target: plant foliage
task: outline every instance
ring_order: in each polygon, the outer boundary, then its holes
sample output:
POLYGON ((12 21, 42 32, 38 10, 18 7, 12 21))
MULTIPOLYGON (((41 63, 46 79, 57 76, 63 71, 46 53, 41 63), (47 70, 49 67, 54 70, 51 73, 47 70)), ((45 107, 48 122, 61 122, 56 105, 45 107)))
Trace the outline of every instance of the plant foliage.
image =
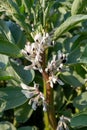
MULTIPOLYGON (((63 119, 66 123, 66 117, 70 118, 70 122, 62 129, 71 130, 86 130, 87 128, 87 68, 87 10, 87 0, 47 0, 0 0, 0 128, 4 130, 17 130, 15 129, 22 130, 31 130, 35 129, 44 130, 51 130, 51 129, 55 130, 55 125, 53 129, 49 120, 48 120, 50 113, 50 108, 48 112, 48 118, 46 112, 43 112, 42 107, 43 106, 39 106, 36 111, 33 111, 31 106, 28 103, 30 102, 28 100, 21 91, 22 89, 20 83, 24 83, 30 86, 33 86, 34 82, 38 83, 40 91, 46 96, 46 90, 43 86, 44 82, 44 75, 37 71, 32 69, 26 71, 23 67, 31 64, 30 61, 25 59, 23 54, 22 54, 21 50, 23 50, 27 42, 34 43, 35 40, 34 37, 37 34, 45 32, 49 34, 51 40, 55 42, 54 46, 47 47, 45 52, 46 58, 43 62, 43 66, 47 66, 48 61, 51 61, 53 55, 57 53, 58 50, 66 54, 67 60, 64 65, 64 69, 58 73, 56 73, 61 80, 64 84, 63 86, 58 84, 59 83, 54 84, 52 90, 49 90, 50 92, 53 91, 53 97, 50 98, 52 104, 55 110, 54 115, 58 122, 60 121, 60 117, 63 115, 63 119)), ((57 124, 57 130, 61 130, 57 124)))

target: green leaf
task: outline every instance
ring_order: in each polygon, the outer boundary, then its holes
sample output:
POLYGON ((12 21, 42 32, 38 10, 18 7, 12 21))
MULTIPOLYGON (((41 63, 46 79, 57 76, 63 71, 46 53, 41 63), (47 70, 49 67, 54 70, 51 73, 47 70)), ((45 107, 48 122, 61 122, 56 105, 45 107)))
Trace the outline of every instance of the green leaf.
POLYGON ((16 1, 12 0, 4 0, 4 2, 0 1, 0 6, 1 4, 0 8, 1 6, 1 11, 2 9, 4 13, 5 12, 8 17, 10 14, 11 18, 11 20, 12 18, 14 22, 15 21, 17 25, 19 25, 26 34, 26 36, 28 39, 28 40, 32 42, 33 40, 34 42, 34 40, 31 35, 32 28, 28 21, 26 21, 26 18, 27 14, 24 14, 20 12, 20 6, 22 5, 18 6, 16 1))
POLYGON ((11 32, 6 24, 6 22, 2 20, 0 20, 0 29, 4 34, 8 40, 10 42, 15 43, 14 39, 11 33, 11 32))
POLYGON ((79 45, 84 46, 86 45, 87 41, 87 35, 86 37, 87 33, 85 32, 86 33, 82 32, 82 34, 77 36, 77 38, 73 43, 72 48, 71 46, 71 51, 75 49, 77 47, 79 47, 79 45))
POLYGON ((6 9, 5 7, 4 10, 7 14, 8 15, 9 15, 13 18, 14 22, 15 20, 17 24, 21 27, 22 27, 23 31, 24 30, 29 41, 34 41, 30 33, 31 33, 31 28, 29 24, 27 23, 26 22, 25 18, 26 20, 26 16, 21 13, 19 7, 15 1, 13 0, 10 0, 2 2, 0 1, 3 9, 3 6, 5 6, 6 3, 6 9), (4 2, 5 4, 3 4, 4 2))
POLYGON ((16 130, 16 129, 13 125, 12 123, 11 125, 11 123, 7 121, 2 121, 4 122, 0 122, 0 129, 3 130, 16 130))
POLYGON ((74 130, 84 130, 82 129, 87 130, 87 127, 83 127, 81 128, 78 129, 78 128, 74 130))
POLYGON ((17 122, 22 123, 26 122, 30 117, 33 111, 31 108, 31 107, 28 103, 27 101, 26 103, 21 106, 17 107, 14 111, 14 115, 17 121, 17 122))
POLYGON ((80 45, 76 46, 76 48, 69 53, 68 58, 68 59, 67 63, 70 64, 84 63, 86 63, 87 59, 86 57, 87 55, 87 51, 85 50, 86 48, 86 42, 87 40, 81 43, 78 44, 80 45))
POLYGON ((0 53, 3 54, 14 57, 19 57, 23 54, 20 53, 20 49, 14 44, 10 43, 11 42, 5 41, 0 39, 0 53))
MULTIPOLYGON (((21 127, 17 129, 19 130, 33 130, 32 127, 28 126, 24 126, 26 127, 21 127)), ((36 129, 35 128, 35 130, 36 130, 36 129)))
POLYGON ((77 46, 74 50, 69 53, 68 58, 68 62, 66 63, 71 64, 75 64, 80 63, 81 50, 80 46, 81 45, 77 46))
MULTIPOLYGON (((72 119, 71 117, 71 121, 70 125, 73 127, 78 127, 76 128, 83 127, 84 127, 87 126, 87 111, 84 111, 80 113, 75 115, 72 119)), ((83 129, 84 129, 85 128, 83 128, 83 129)))
POLYGON ((87 65, 87 45, 86 45, 84 50, 80 58, 80 62, 82 63, 86 63, 87 65))
POLYGON ((6 71, 2 70, 0 70, 0 80, 8 80, 13 78, 13 77, 9 75, 6 71))
POLYGON ((86 4, 87 4, 87 1, 85 0, 74 0, 73 5, 72 3, 71 13, 72 15, 81 14, 83 10, 84 9, 86 4))
MULTIPOLYGON (((71 54, 69 53, 73 50, 72 47, 77 39, 78 39, 78 37, 80 36, 76 35, 74 36, 73 36, 69 38, 70 37, 65 38, 65 39, 61 44, 63 43, 63 50, 65 50, 65 52, 71 54), (72 50, 71 51, 71 49, 72 49, 72 50)), ((58 40, 59 42, 59 39, 58 40)))
POLYGON ((21 83, 22 82, 21 78, 20 78, 11 65, 9 65, 6 69, 7 74, 11 77, 13 78, 9 81, 15 86, 18 86, 20 82, 21 83))
POLYGON ((63 72, 65 73, 60 74, 61 79, 67 83, 73 86, 73 87, 77 87, 82 85, 82 81, 81 83, 78 78, 74 75, 68 72, 63 72))
POLYGON ((9 21, 5 23, 8 25, 8 26, 11 32, 16 44, 17 44, 17 46, 21 47, 19 48, 24 48, 24 46, 26 42, 26 38, 24 33, 17 24, 12 22, 13 21, 9 21))
POLYGON ((73 104, 74 106, 80 110, 82 110, 86 108, 87 108, 87 92, 83 92, 83 93, 75 98, 74 97, 73 104))
POLYGON ((7 67, 8 61, 8 56, 0 54, 0 69, 5 69, 6 65, 7 67))
POLYGON ((20 14, 19 8, 15 1, 13 0, 8 0, 9 5, 11 6, 14 12, 15 13, 19 13, 20 14))
POLYGON ((22 1, 23 0, 16 0, 16 3, 20 6, 22 1))
POLYGON ((23 93, 22 95, 21 88, 17 87, 8 87, 4 88, 0 88, 0 103, 2 106, 2 99, 5 104, 3 104, 7 106, 4 106, 4 110, 6 110, 10 109, 15 108, 23 104, 27 101, 26 97, 24 95, 23 93))
POLYGON ((34 0, 22 0, 23 4, 24 4, 25 8, 30 15, 31 6, 32 8, 34 0))
POLYGON ((15 14, 15 17, 12 18, 14 18, 14 22, 15 20, 17 24, 21 27, 22 27, 25 32, 26 36, 30 42, 34 42, 34 40, 31 34, 31 26, 30 25, 25 23, 25 17, 23 20, 23 17, 24 15, 15 14))
POLYGON ((59 38, 61 36, 63 36, 61 35, 68 31, 74 27, 76 27, 74 26, 80 22, 85 21, 83 20, 87 20, 87 15, 76 15, 74 16, 69 17, 66 21, 59 26, 54 33, 53 39, 55 40, 59 38))
POLYGON ((85 50, 87 45, 86 44, 87 44, 87 36, 86 35, 81 35, 81 36, 79 36, 73 44, 71 48, 71 50, 68 56, 68 61, 67 61, 69 64, 76 64, 76 63, 86 63, 86 55, 87 55, 85 50), (82 54, 84 54, 85 57, 82 57, 82 54), (83 58, 81 59, 81 57, 83 58), (83 60, 82 60, 83 59, 83 60))
POLYGON ((16 63, 10 62, 13 68, 18 75, 24 83, 29 84, 31 81, 32 83, 32 81, 34 78, 34 71, 32 70, 24 70, 24 66, 22 65, 17 65, 16 63))
POLYGON ((0 116, 2 114, 6 106, 6 102, 4 101, 5 100, 0 98, 0 116))

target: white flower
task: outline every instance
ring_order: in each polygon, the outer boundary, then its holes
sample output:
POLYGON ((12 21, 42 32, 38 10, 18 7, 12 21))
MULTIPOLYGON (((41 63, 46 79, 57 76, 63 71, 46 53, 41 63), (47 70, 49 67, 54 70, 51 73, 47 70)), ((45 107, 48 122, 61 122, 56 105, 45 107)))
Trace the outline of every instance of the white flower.
POLYGON ((43 34, 39 33, 35 35, 34 40, 36 42, 32 42, 34 43, 27 42, 27 44, 26 44, 24 49, 21 50, 23 51, 21 51, 23 55, 24 55, 27 60, 31 62, 31 65, 27 66, 25 66, 26 71, 27 70, 30 69, 34 68, 32 69, 39 70, 42 74, 42 70, 43 71, 41 66, 42 60, 43 62, 42 56, 46 48, 50 46, 51 44, 51 39, 49 35, 49 34, 44 32, 43 34))
POLYGON ((58 60, 62 61, 61 62, 61 63, 65 63, 67 60, 67 58, 65 54, 63 54, 59 49, 58 54, 58 60))
POLYGON ((32 109, 35 110, 37 109, 37 102, 34 101, 32 104, 32 109))
POLYGON ((54 75, 50 76, 49 77, 48 83, 49 82, 51 87, 53 88, 53 83, 54 85, 57 81, 57 77, 54 75))
POLYGON ((60 49, 58 52, 58 55, 55 55, 54 53, 52 60, 49 62, 48 63, 47 68, 44 70, 47 72, 51 72, 49 73, 53 72, 51 73, 58 73, 56 72, 62 70, 63 66, 63 62, 64 64, 66 60, 66 55, 61 53, 60 49))
POLYGON ((53 55, 53 58, 50 63, 48 60, 48 65, 46 69, 44 70, 47 72, 52 72, 53 74, 53 72, 56 68, 56 55, 53 55))
POLYGON ((70 122, 70 119, 66 117, 63 116, 63 114, 60 118, 60 119, 58 123, 57 129, 55 130, 69 130, 69 128, 66 123, 66 122, 70 122))
POLYGON ((35 88, 36 84, 34 84, 34 87, 27 86, 26 84, 22 83, 20 84, 23 90, 21 90, 24 95, 28 98, 32 98, 34 95, 38 94, 38 92, 36 86, 35 88))
POLYGON ((35 91, 36 89, 36 84, 34 84, 34 87, 29 86, 23 83, 19 84, 21 85, 22 89, 31 91, 35 91))
POLYGON ((39 34, 36 34, 34 38, 35 42, 39 42, 40 43, 42 39, 42 37, 41 33, 37 33, 39 34))
POLYGON ((21 84, 22 90, 21 91, 26 97, 27 98, 29 99, 29 103, 32 107, 33 110, 36 110, 37 107, 42 104, 43 106, 43 111, 46 111, 47 110, 47 106, 46 103, 45 98, 42 92, 39 91, 39 84, 34 83, 34 87, 27 86, 26 84, 22 83, 21 84))
POLYGON ((53 89, 53 83, 54 85, 57 81, 60 85, 64 85, 64 84, 57 76, 58 72, 63 70, 63 67, 66 60, 66 55, 60 52, 62 51, 59 50, 57 55, 55 54, 54 53, 53 57, 51 61, 48 61, 48 64, 46 68, 45 67, 45 72, 47 72, 49 76, 49 78, 48 82, 50 82, 50 85, 53 89))
POLYGON ((53 88, 53 86, 57 81, 60 85, 64 85, 64 83, 56 76, 52 74, 53 75, 49 76, 49 78, 48 82, 49 82, 51 87, 53 88))
POLYGON ((39 49, 35 57, 35 61, 38 62, 42 62, 42 58, 40 54, 40 53, 39 49))
POLYGON ((62 50, 58 50, 57 54, 58 52, 58 60, 60 60, 63 54, 61 51, 62 50))
POLYGON ((61 63, 57 69, 58 71, 62 70, 63 66, 63 63, 61 63))
MULTIPOLYGON (((43 34, 39 33, 35 35, 34 40, 36 42, 42 45, 44 46, 42 47, 47 47, 52 46, 52 42, 51 38, 48 33, 46 33, 44 32, 43 34)), ((54 45, 54 42, 53 43, 54 45)))
POLYGON ((27 42, 27 45, 25 45, 25 51, 29 53, 30 53, 31 49, 30 42, 27 42))
POLYGON ((47 104, 45 100, 43 103, 43 111, 46 112, 47 110, 47 104))

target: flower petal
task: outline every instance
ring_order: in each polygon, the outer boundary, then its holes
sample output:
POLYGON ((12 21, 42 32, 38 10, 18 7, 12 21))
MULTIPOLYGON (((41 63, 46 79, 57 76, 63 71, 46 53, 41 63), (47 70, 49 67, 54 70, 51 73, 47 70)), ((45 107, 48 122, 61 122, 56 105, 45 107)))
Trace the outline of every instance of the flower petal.
POLYGON ((37 109, 37 102, 34 101, 32 104, 32 109, 35 110, 37 109))
POLYGON ((59 78, 57 81, 60 85, 64 85, 64 84, 59 78))
POLYGON ((21 86, 24 90, 28 90, 32 91, 36 89, 33 87, 31 87, 23 83, 20 84, 21 86))
POLYGON ((32 98, 35 94, 32 92, 30 92, 26 90, 21 90, 22 93, 28 98, 32 98))
POLYGON ((28 90, 29 90, 29 86, 25 85, 27 84, 22 83, 20 84, 23 89, 28 90))

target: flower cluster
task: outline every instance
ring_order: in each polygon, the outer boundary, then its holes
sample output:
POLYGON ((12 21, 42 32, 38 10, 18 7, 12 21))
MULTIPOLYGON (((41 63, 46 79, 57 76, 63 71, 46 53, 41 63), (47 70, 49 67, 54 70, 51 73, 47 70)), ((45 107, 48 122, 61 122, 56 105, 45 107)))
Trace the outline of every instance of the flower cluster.
POLYGON ((53 89, 53 83, 54 85, 57 81, 60 85, 64 85, 64 83, 58 78, 57 73, 62 70, 63 66, 63 65, 66 61, 67 59, 65 54, 64 54, 59 50, 57 54, 58 55, 53 55, 53 59, 49 62, 48 63, 47 68, 45 70, 49 75, 49 81, 47 82, 50 82, 50 85, 53 89))
MULTIPOLYGON (((27 66, 26 65, 24 69, 27 70, 31 69, 38 70, 39 70, 39 72, 43 73, 44 70, 49 77, 48 81, 46 81, 50 83, 50 87, 54 88, 53 87, 53 86, 57 81, 60 85, 64 85, 64 84, 58 77, 58 72, 62 70, 63 66, 63 64, 66 62, 67 58, 66 60, 66 55, 64 54, 60 51, 58 51, 57 55, 54 54, 52 59, 50 62, 49 60, 47 66, 43 71, 43 59, 45 51, 47 48, 54 45, 54 42, 52 42, 51 38, 48 33, 43 33, 43 35, 40 33, 36 35, 35 34, 34 41, 33 43, 27 42, 27 44, 26 44, 24 49, 22 49, 22 53, 29 62, 30 60, 31 64, 27 66)), ((22 92, 29 100, 29 104, 31 104, 33 109, 36 110, 37 106, 41 105, 42 103, 43 105, 43 110, 45 111, 47 110, 47 106, 46 101, 44 95, 40 92, 38 88, 39 86, 39 85, 34 83, 34 87, 29 87, 26 85, 22 83, 21 85, 23 89, 22 92)))
POLYGON ((70 119, 66 117, 63 116, 63 114, 60 118, 59 122, 58 123, 57 129, 55 130, 69 130, 68 126, 67 126, 66 122, 70 122, 70 119))
POLYGON ((33 43, 27 42, 26 46, 25 44, 25 49, 22 49, 22 53, 25 57, 25 58, 31 62, 32 64, 28 66, 25 66, 25 69, 28 70, 34 68, 32 69, 39 70, 41 73, 43 70, 41 65, 42 61, 42 56, 46 48, 48 48, 48 47, 53 45, 55 43, 53 42, 52 42, 50 37, 48 33, 44 33, 43 35, 40 33, 36 35, 35 34, 34 41, 33 43))
POLYGON ((32 109, 35 110, 36 110, 37 107, 41 105, 43 105, 43 111, 46 111, 47 109, 47 104, 45 100, 45 98, 42 92, 39 91, 39 84, 34 83, 34 87, 27 86, 26 84, 22 83, 21 82, 22 92, 29 100, 29 104, 32 105, 32 109))

